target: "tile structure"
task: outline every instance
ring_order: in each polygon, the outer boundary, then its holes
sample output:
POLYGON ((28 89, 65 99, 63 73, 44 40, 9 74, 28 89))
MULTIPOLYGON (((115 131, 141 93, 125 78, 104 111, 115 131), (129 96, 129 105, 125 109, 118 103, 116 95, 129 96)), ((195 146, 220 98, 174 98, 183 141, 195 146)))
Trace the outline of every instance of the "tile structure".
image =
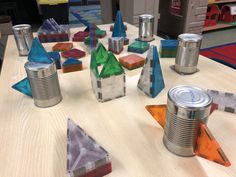
POLYGON ((79 71, 83 70, 82 61, 79 60, 75 58, 68 58, 62 65, 62 71, 63 73, 67 73, 72 72, 79 71))
POLYGON ((150 46, 148 42, 136 41, 134 42, 128 46, 128 52, 130 52, 142 54, 148 50, 150 46))
POLYGON ((112 37, 114 38, 109 38, 108 41, 108 50, 118 55, 123 51, 124 42, 124 38, 122 37, 112 37))
POLYGON ((178 44, 178 41, 176 40, 161 40, 160 49, 160 57, 163 58, 175 58, 176 56, 178 44))
POLYGON ((85 38, 87 38, 89 35, 89 31, 80 31, 76 33, 75 33, 72 39, 72 41, 77 42, 84 42, 85 38))
POLYGON ((123 37, 124 39, 124 45, 128 45, 129 43, 129 39, 127 37, 125 28, 122 18, 121 12, 119 11, 117 11, 115 22, 113 31, 112 36, 113 37, 123 37))
POLYGON ((94 93, 95 93, 96 97, 99 102, 103 102, 115 99, 121 97, 125 96, 126 92, 125 79, 125 73, 122 67, 114 55, 106 50, 104 46, 100 43, 98 46, 97 50, 93 50, 91 55, 90 70, 92 88, 94 93))
MULTIPOLYGON (((111 25, 110 28, 111 33, 114 29, 114 25, 111 25)), ((125 31, 127 31, 127 25, 124 24, 125 31)))
POLYGON ((109 155, 107 151, 102 147, 96 143, 94 139, 87 134, 85 132, 82 128, 77 125, 70 119, 68 119, 67 126, 67 168, 68 176, 73 177, 101 177, 111 172, 112 171, 112 167, 109 155))
POLYGON ((69 50, 73 48, 73 43, 58 43, 56 44, 52 47, 53 52, 54 51, 58 51, 61 52, 69 50))
POLYGON ((207 90, 207 93, 213 98, 213 102, 216 106, 216 109, 221 110, 226 112, 235 113, 236 113, 236 94, 233 93, 223 92, 215 90, 207 90))
POLYGON ((60 53, 56 51, 57 52, 48 52, 49 58, 53 59, 56 65, 57 70, 58 69, 61 69, 61 60, 60 53))
POLYGON ((78 49, 72 48, 74 49, 71 49, 67 51, 65 51, 61 53, 62 57, 67 58, 75 58, 79 59, 83 57, 85 57, 86 53, 83 51, 78 49))
POLYGON ((147 59, 146 57, 146 62, 142 70, 138 83, 138 88, 142 91, 148 96, 153 98, 157 96, 164 88, 165 86, 162 73, 161 67, 158 54, 157 47, 155 46, 151 46, 150 50, 148 52, 147 59))
POLYGON ((30 84, 28 79, 27 77, 25 78, 12 86, 12 88, 30 97, 32 97, 32 93, 30 84))
POLYGON ((98 40, 95 33, 96 28, 97 27, 92 24, 90 24, 89 27, 90 31, 89 29, 89 37, 84 40, 84 44, 88 47, 89 53, 94 49, 96 49, 98 42, 98 40))
POLYGON ((122 66, 130 70, 132 70, 143 66, 145 62, 145 59, 144 58, 139 56, 135 54, 132 54, 119 58, 119 62, 120 62, 122 66))
POLYGON ((40 42, 44 43, 49 42, 54 42, 69 41, 70 32, 69 27, 69 25, 58 25, 58 23, 52 18, 51 18, 44 20, 44 21, 41 27, 39 28, 38 33, 38 37, 40 41, 40 42))
POLYGON ((48 54, 38 39, 39 38, 34 38, 32 44, 32 46, 28 55, 28 60, 32 62, 41 63, 51 63, 54 61, 52 60, 51 60, 48 54))

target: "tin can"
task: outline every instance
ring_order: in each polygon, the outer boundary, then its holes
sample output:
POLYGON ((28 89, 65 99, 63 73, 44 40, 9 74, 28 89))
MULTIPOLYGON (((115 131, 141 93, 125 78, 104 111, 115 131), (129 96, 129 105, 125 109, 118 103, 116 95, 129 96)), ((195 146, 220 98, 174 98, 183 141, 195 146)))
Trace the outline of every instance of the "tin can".
POLYGON ((14 36, 15 38, 16 43, 19 53, 20 56, 27 56, 30 50, 32 45, 33 35, 31 30, 31 26, 28 24, 19 24, 21 25, 16 25, 12 27, 14 36))
POLYGON ((197 34, 192 34, 186 33, 178 36, 178 47, 175 62, 175 70, 180 73, 187 74, 191 74, 196 72, 197 71, 197 67, 199 55, 199 51, 201 46, 202 38, 202 36, 197 34))
POLYGON ((42 63, 28 62, 25 65, 26 72, 29 80, 32 91, 32 93, 34 100, 35 105, 43 108, 52 106, 58 104, 62 99, 62 97, 59 84, 57 72, 55 63, 53 62, 49 64, 42 63))
POLYGON ((140 41, 144 41, 148 42, 153 40, 154 23, 154 16, 149 14, 144 14, 139 16, 139 39, 140 41))
POLYGON ((206 124, 209 116, 212 102, 212 98, 207 94, 207 92, 200 88, 191 86, 176 86, 169 90, 167 103, 166 122, 164 132, 163 142, 167 149, 173 153, 180 156, 194 156, 194 150, 196 143, 197 136, 199 131, 200 123, 206 124))
POLYGON ((124 44, 124 38, 122 37, 111 37, 113 38, 109 38, 108 41, 108 50, 113 52, 117 54, 120 54, 118 53, 122 52, 124 44))

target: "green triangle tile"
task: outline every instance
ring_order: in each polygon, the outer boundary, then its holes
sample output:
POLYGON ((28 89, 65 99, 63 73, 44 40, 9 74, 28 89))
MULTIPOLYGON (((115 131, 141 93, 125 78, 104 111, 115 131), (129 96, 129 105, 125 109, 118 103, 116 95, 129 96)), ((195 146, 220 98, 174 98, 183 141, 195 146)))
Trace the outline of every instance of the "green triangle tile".
POLYGON ((98 65, 100 65, 106 62, 107 61, 108 53, 106 49, 103 45, 104 44, 99 43, 98 47, 96 51, 96 61, 98 65))
POLYGON ((92 50, 91 57, 90 65, 90 69, 93 71, 97 78, 99 77, 98 69, 98 65, 96 59, 96 51, 94 50, 92 50))
POLYGON ((105 77, 109 77, 113 75, 118 75, 124 73, 124 71, 122 67, 118 61, 117 60, 113 53, 108 52, 110 53, 108 53, 108 58, 106 63, 104 65, 102 70, 100 74, 100 77, 105 78, 105 77))

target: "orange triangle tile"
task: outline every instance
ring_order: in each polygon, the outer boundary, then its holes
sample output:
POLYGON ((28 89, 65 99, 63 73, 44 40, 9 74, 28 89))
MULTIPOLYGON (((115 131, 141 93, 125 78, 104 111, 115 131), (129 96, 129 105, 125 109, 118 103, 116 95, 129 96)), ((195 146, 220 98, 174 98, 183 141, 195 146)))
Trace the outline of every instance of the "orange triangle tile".
POLYGON ((167 106, 165 105, 148 105, 145 107, 148 111, 160 125, 164 128, 165 125, 166 113, 167 106))
POLYGON ((199 156, 214 162, 218 163, 227 167, 231 165, 230 161, 228 159, 224 153, 220 146, 213 136, 208 128, 205 124, 201 124, 200 127, 199 134, 197 139, 197 143, 195 149, 195 154, 199 156))

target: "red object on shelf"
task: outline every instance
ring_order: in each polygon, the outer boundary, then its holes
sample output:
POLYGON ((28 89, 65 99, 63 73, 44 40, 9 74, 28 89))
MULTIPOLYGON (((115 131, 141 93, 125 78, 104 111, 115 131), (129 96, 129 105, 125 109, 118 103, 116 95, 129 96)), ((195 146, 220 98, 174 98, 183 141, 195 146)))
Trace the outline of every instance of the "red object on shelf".
POLYGON ((217 23, 219 18, 220 12, 221 14, 219 7, 216 5, 208 5, 206 17, 204 26, 206 27, 211 26, 215 26, 217 23))
POLYGON ((236 5, 234 4, 227 4, 223 6, 222 6, 221 10, 220 19, 221 21, 228 22, 232 22, 236 21, 236 5))

